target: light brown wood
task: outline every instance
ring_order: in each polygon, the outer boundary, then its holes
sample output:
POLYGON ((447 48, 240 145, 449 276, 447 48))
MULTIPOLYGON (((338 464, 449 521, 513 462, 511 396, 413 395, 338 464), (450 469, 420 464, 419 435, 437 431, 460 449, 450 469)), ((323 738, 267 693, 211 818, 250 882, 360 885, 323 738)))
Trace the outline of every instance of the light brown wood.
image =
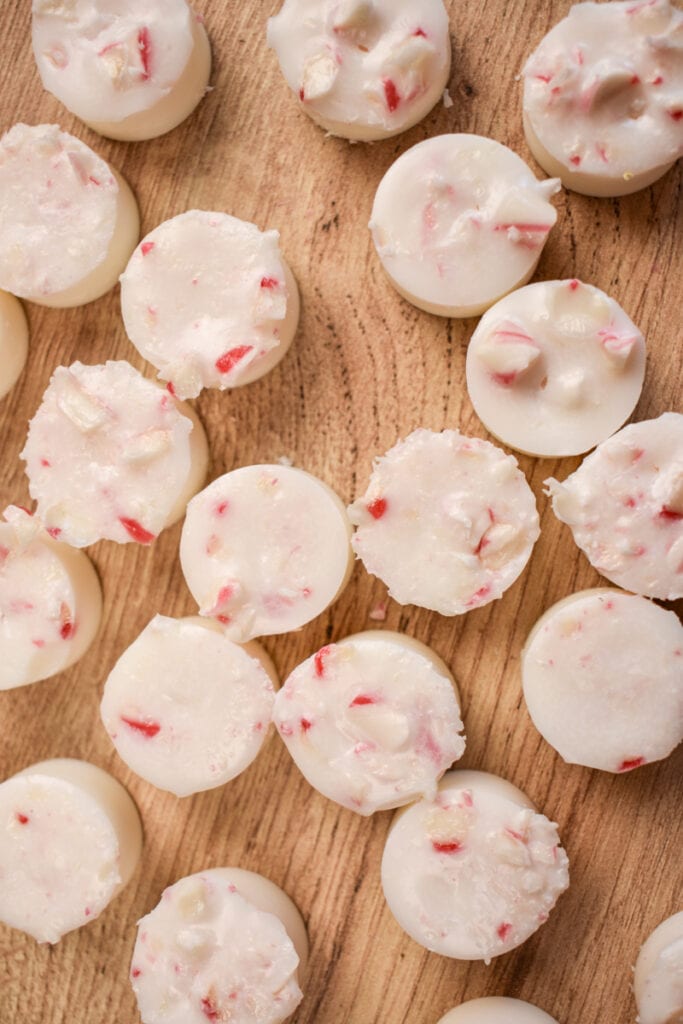
MULTIPOLYGON (((522 701, 519 671, 520 648, 534 621, 554 600, 599 581, 541 495, 544 478, 571 472, 579 461, 521 458, 542 510, 542 534, 528 569, 501 601, 456 619, 390 603, 386 624, 432 645, 452 667, 461 687, 468 740, 464 765, 499 773, 522 787, 558 825, 571 862, 571 885, 546 925, 520 949, 485 966, 452 961, 425 952, 403 934, 383 903, 378 868, 391 813, 364 820, 321 798, 304 781, 275 737, 245 775, 222 789, 180 801, 136 779, 115 755, 98 717, 102 683, 115 660, 155 612, 176 616, 195 612, 176 558, 180 526, 165 532, 150 550, 104 543, 91 550, 106 591, 101 638, 78 666, 54 680, 0 695, 0 778, 46 756, 75 756, 94 761, 125 783, 139 803, 147 835, 142 864, 130 886, 97 921, 50 948, 0 926, 0 1024, 131 1024, 139 1019, 127 978, 137 919, 155 905, 165 885, 203 867, 232 864, 265 873, 295 898, 309 926, 312 954, 297 1024, 431 1024, 459 1001, 493 993, 535 1001, 564 1024, 622 1024, 635 1019, 630 973, 641 941, 681 903, 681 753, 621 778, 565 765, 534 731, 522 701)), ((367 147, 327 138, 297 108, 265 43, 265 23, 277 0, 195 0, 205 16, 214 51, 213 89, 190 120, 161 140, 135 144, 108 142, 88 131, 42 89, 29 50, 29 0, 1 0, 0 123, 58 121, 122 170, 139 197, 145 231, 188 207, 223 210, 281 232, 284 253, 300 282, 304 309, 298 338, 283 364, 263 380, 233 393, 205 392, 196 404, 211 439, 212 478, 233 467, 287 456, 351 500, 365 489, 372 458, 416 427, 454 427, 485 437, 464 387, 464 357, 475 321, 448 321, 425 315, 398 298, 383 276, 366 228, 375 187, 392 161, 412 144, 453 129, 491 135, 530 160, 521 129, 521 85, 516 79, 526 54, 569 6, 568 0, 448 0, 454 40, 451 110, 439 106, 423 123, 399 138, 367 147)), ((649 350, 646 384, 635 418, 681 408, 681 167, 641 194, 614 201, 565 194, 536 278, 579 277, 611 293, 645 331, 649 350)), ((121 357, 145 368, 123 333, 117 290, 85 308, 58 312, 30 306, 31 348, 28 367, 14 391, 0 404, 1 506, 29 499, 20 454, 28 422, 56 365, 121 357)), ((372 626, 368 614, 385 590, 358 565, 347 591, 327 613, 299 633, 265 641, 283 677, 322 643, 372 626)))

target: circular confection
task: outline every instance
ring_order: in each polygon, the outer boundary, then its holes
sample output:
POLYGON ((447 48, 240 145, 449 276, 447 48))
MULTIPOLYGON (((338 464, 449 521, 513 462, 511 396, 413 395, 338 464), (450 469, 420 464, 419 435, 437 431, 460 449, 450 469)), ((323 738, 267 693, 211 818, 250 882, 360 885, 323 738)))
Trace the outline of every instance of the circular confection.
POLYGON ((39 522, 23 509, 11 507, 4 512, 6 523, 0 523, 0 690, 24 686, 52 676, 77 662, 93 641, 100 625, 102 610, 102 595, 96 571, 86 554, 55 540, 42 530, 39 522))
POLYGON ((549 232, 558 218, 549 198, 561 188, 558 180, 538 181, 531 170, 516 153, 492 139, 470 134, 447 134, 426 140, 405 152, 386 172, 376 192, 370 224, 373 240, 382 264, 396 290, 411 303, 428 312, 449 317, 477 316, 508 292, 527 283, 535 270, 549 232))
POLYGON ((208 457, 207 439, 195 414, 154 383, 145 379, 125 360, 90 366, 79 363, 56 369, 39 408, 31 421, 23 453, 31 496, 37 501, 39 515, 51 535, 81 548, 102 539, 150 544, 161 530, 182 516, 187 502, 205 480, 208 457))
POLYGON ((142 829, 137 809, 127 791, 112 777, 92 764, 68 758, 38 763, 0 784, 0 921, 30 935, 41 943, 56 943, 69 932, 96 919, 131 878, 142 850, 142 829))
POLYGON ((267 36, 269 46, 275 50, 283 75, 300 102, 302 109, 328 133, 354 140, 380 140, 403 132, 424 118, 444 94, 450 73, 451 53, 448 16, 441 0, 316 0, 285 0, 280 12, 268 21, 267 36))
POLYGON ((633 988, 638 1010, 638 1024, 683 1024, 683 912, 679 912, 662 922, 651 934, 643 945, 636 961, 633 988))
POLYGON ((502 778, 476 771, 454 771, 443 776, 436 799, 415 804, 397 814, 386 841, 381 868, 384 896, 397 922, 416 942, 433 952, 456 959, 488 961, 519 946, 539 928, 569 883, 567 857, 560 845, 556 825, 535 810, 525 794, 502 778))
POLYGON ((543 457, 567 456, 585 453, 616 431, 633 412, 641 392, 645 369, 645 341, 639 330, 615 301, 598 289, 575 280, 533 283, 504 297, 484 315, 472 337, 467 352, 467 388, 475 411, 488 430, 506 445, 523 452, 543 457))
POLYGON ((85 144, 53 125, 28 126, 18 123, 0 139, 0 287, 15 295, 46 306, 65 307, 82 305, 99 297, 115 285, 139 238, 139 216, 136 201, 126 181, 85 144))
POLYGON ((528 145, 539 164, 550 174, 560 177, 565 187, 591 196, 620 196, 638 191, 660 178, 683 153, 683 63, 680 57, 683 37, 683 13, 666 0, 627 0, 606 3, 580 2, 545 36, 524 67, 524 125, 528 145))
POLYGON ((451 1010, 437 1024, 559 1024, 556 1020, 540 1009, 524 1001, 506 997, 488 997, 469 1001, 451 1010))
POLYGON ((169 131, 189 116, 206 92, 211 66, 210 46, 201 20, 183 0, 71 0, 67 3, 56 3, 52 0, 33 0, 32 36, 34 56, 43 85, 73 113, 101 135, 124 140, 150 139, 169 131))
POLYGON ((17 381, 24 367, 28 352, 28 324, 21 304, 13 295, 0 291, 0 400, 8 393, 17 381))
POLYGON ((349 540, 351 527, 340 499, 325 483, 300 469, 278 465, 258 465, 239 468, 216 479, 189 503, 180 541, 180 564, 188 586, 199 607, 200 614, 220 620, 230 638, 240 643, 256 637, 291 632, 321 614, 339 595, 348 581, 353 565, 349 540))
POLYGON ((327 646, 295 668, 277 695, 273 720, 294 761, 312 786, 325 796, 362 815, 401 806, 423 797, 434 799, 439 778, 465 751, 456 683, 445 664, 426 645, 392 631, 368 631, 327 646))
POLYGON ((274 883, 249 871, 232 868, 216 868, 185 877, 166 889, 158 906, 139 922, 130 975, 143 1024, 203 1024, 229 1020, 231 1024, 281 1024, 292 1014, 303 998, 298 976, 304 968, 308 952, 306 930, 296 906, 274 883))
POLYGON ((147 235, 132 256, 121 279, 121 299, 123 319, 130 340, 143 357, 149 361, 180 398, 195 398, 204 387, 226 389, 253 382, 274 367, 285 355, 296 332, 299 314, 299 298, 296 282, 280 254, 278 231, 261 232, 256 226, 226 214, 194 210, 169 219, 147 235))
POLYGON ((556 516, 570 527, 575 541, 598 572, 615 584, 638 594, 663 600, 674 600, 683 596, 683 415, 667 411, 658 418, 629 425, 603 443, 562 484, 552 478, 545 481, 556 516))
POLYGON ((498 598, 517 579, 527 563, 540 530, 534 495, 514 457, 478 438, 469 438, 452 429, 437 433, 419 428, 376 461, 367 490, 349 509, 349 517, 357 527, 351 544, 368 571, 383 580, 396 602, 421 606, 448 615, 463 614, 498 598))
POLYGON ((267 655, 255 643, 247 650, 228 640, 217 623, 196 618, 174 619, 156 615, 118 660, 105 682, 101 711, 102 721, 119 755, 130 768, 147 781, 180 797, 223 785, 241 773, 257 756, 268 732, 274 699, 274 669, 267 655))

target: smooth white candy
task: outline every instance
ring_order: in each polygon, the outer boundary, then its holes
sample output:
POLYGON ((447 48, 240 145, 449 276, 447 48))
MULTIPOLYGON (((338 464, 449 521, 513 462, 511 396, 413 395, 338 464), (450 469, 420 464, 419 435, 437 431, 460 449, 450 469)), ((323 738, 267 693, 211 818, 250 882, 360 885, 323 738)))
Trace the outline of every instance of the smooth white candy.
POLYGON ((556 1020, 540 1009, 525 1001, 504 997, 487 997, 468 1001, 453 1009, 440 1019, 439 1024, 559 1024, 556 1020))
POLYGON ((683 910, 663 921, 650 935, 642 947, 636 962, 633 987, 638 1010, 638 1024, 679 1024, 683 1019, 683 910))
POLYGON ((27 320, 21 304, 13 295, 0 291, 0 400, 10 391, 18 379, 24 367, 27 358, 29 333, 27 320))

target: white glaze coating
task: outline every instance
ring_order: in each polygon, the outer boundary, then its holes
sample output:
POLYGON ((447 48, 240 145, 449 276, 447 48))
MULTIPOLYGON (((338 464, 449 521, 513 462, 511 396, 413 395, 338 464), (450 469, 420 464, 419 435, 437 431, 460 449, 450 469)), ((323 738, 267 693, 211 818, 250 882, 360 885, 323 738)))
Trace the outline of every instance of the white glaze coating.
POLYGON ((566 187, 596 197, 629 194, 649 185, 667 171, 683 152, 683 13, 666 0, 625 0, 605 3, 580 2, 545 36, 524 67, 524 123, 528 144, 539 163, 549 173, 559 176, 566 187))
POLYGON ((148 234, 133 255, 121 279, 122 314, 128 336, 139 352, 157 368, 160 378, 171 383, 179 398, 195 398, 204 387, 231 388, 257 380, 284 357, 296 332, 299 310, 298 289, 291 273, 280 256, 278 231, 261 232, 256 226, 226 214, 194 210, 168 220, 148 234))
POLYGON ((0 400, 8 393, 17 381, 24 367, 28 352, 28 324, 21 304, 13 295, 0 291, 0 400))
POLYGON ((368 631, 327 646, 298 666, 290 675, 275 700, 274 722, 292 757, 309 782, 325 796, 362 815, 401 806, 421 797, 434 798, 439 778, 463 754, 465 746, 456 685, 446 665, 427 646, 393 631, 368 631))
POLYGON ((467 351, 467 387, 474 409, 488 430, 510 448, 544 457, 567 456, 586 452, 615 432, 632 412, 640 396, 645 370, 645 344, 642 334, 616 302, 598 289, 575 280, 536 282, 506 296, 484 315, 473 335, 467 351))
POLYGON ((504 997, 487 997, 468 1001, 453 1009, 440 1019, 439 1024, 559 1024, 556 1020, 540 1009, 525 1001, 504 997))
POLYGON ((429 139, 407 150, 386 172, 376 192, 370 223, 373 240, 384 269, 398 293, 420 308, 437 315, 462 317, 478 315, 507 293, 527 282, 533 274, 548 235, 558 216, 549 199, 561 187, 558 180, 538 181, 519 155, 494 140, 471 134, 448 134, 429 139))
POLYGON ((556 516, 570 526, 576 543, 584 552, 595 569, 612 582, 636 593, 664 600, 673 600, 683 596, 683 414, 668 412, 655 419, 631 424, 603 443, 562 484, 552 478, 545 481, 556 516))
POLYGON ((150 544, 159 532, 182 516, 187 502, 205 479, 208 454, 204 430, 189 407, 179 406, 169 393, 144 378, 126 361, 112 361, 91 367, 80 363, 56 368, 39 408, 30 423, 28 437, 21 457, 25 460, 31 496, 38 502, 38 513, 48 529, 78 548, 102 539, 150 544))
POLYGON ((419 428, 376 461, 366 493, 349 508, 349 517, 357 527, 351 544, 369 573, 378 576, 388 586, 390 595, 401 604, 415 604, 448 615, 462 614, 500 597, 524 569, 540 531, 535 499, 514 457, 485 441, 448 430, 438 433, 419 428))
POLYGON ((634 992, 638 1010, 637 1024, 683 1024, 683 910, 662 922, 650 935, 642 947, 635 965, 634 992))

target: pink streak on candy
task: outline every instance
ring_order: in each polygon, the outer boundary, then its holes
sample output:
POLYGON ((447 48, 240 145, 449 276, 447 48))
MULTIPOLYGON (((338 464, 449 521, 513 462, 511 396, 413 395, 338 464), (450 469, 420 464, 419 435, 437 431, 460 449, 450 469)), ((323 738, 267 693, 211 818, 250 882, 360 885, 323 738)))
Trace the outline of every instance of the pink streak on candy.
POLYGON ((266 289, 272 289, 277 288, 280 284, 277 278, 271 277, 263 277, 260 283, 260 287, 266 289))
POLYGON ((442 842, 436 840, 432 840, 432 847, 436 853, 447 854, 459 853, 463 848, 463 844, 459 841, 454 839, 454 840, 442 842))
POLYGON ((242 345, 234 348, 228 351, 216 361, 215 365, 219 372, 227 374, 247 355, 252 351, 253 346, 242 345))
POLYGON ((28 816, 20 812, 16 812, 16 818, 19 823, 23 825, 27 824, 30 820, 28 816))
POLYGON ((372 696, 366 695, 357 695, 349 705, 350 708, 371 705, 378 703, 372 696))
POLYGON ((378 520, 385 514, 387 507, 387 500, 384 498, 377 498, 370 503, 367 507, 370 514, 374 519, 378 520))
POLYGON ((127 725, 132 729, 142 734, 147 738, 154 738, 160 731, 161 727, 159 723, 152 721, 142 721, 129 718, 125 716, 120 716, 123 723, 127 725))
POLYGON ((148 80, 151 75, 151 52, 152 50, 150 33, 148 28, 145 26, 138 31, 138 45, 143 69, 142 80, 148 80))
POLYGON ((125 517, 119 517, 119 521, 134 541, 144 545, 149 545, 156 539, 155 535, 147 530, 136 520, 125 517))
POLYGON ((510 932, 512 928, 511 924, 507 922, 503 922, 497 927, 496 931, 501 941, 505 941, 510 932))
POLYGON ((141 251, 143 257, 148 255, 155 247, 155 243, 153 242, 147 241, 142 243, 140 247, 141 251))
POLYGON ((219 1013, 213 1000, 208 996, 201 999, 201 1008, 203 1013, 209 1021, 215 1022, 220 1020, 219 1013))
POLYGON ((314 661, 315 673, 318 678, 323 678, 325 673, 325 661, 331 650, 331 645, 326 645, 317 652, 314 657, 314 661))
POLYGON ((384 92, 387 105, 390 113, 395 112, 399 105, 401 99, 395 84, 392 79, 383 79, 384 92))
POLYGON ((625 773, 637 768, 645 764, 647 760, 641 756, 634 758, 625 760, 619 765, 618 770, 619 773, 625 773))

